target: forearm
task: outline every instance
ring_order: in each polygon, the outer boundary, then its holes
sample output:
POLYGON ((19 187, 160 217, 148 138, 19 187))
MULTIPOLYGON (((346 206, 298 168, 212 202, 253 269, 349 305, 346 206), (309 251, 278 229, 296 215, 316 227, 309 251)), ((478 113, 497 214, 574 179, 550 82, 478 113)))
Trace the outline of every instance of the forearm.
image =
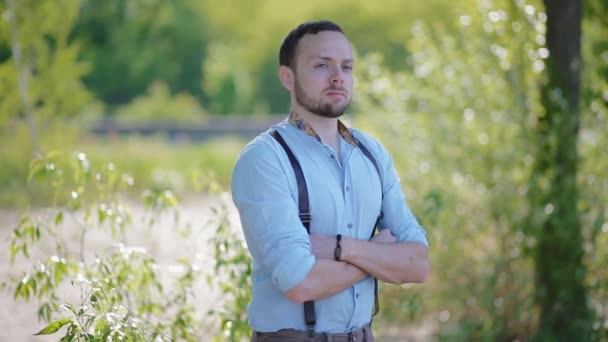
POLYGON ((340 262, 332 260, 318 258, 315 264, 304 280, 295 287, 285 292, 285 295, 292 300, 299 302, 322 299, 340 292, 365 278, 368 274, 359 268, 346 262, 340 262))
POLYGON ((423 244, 415 242, 405 242, 388 244, 362 240, 357 240, 348 238, 342 241, 342 260, 354 265, 377 278, 385 282, 396 284, 411 283, 421 283, 425 281, 429 273, 428 248, 423 244))

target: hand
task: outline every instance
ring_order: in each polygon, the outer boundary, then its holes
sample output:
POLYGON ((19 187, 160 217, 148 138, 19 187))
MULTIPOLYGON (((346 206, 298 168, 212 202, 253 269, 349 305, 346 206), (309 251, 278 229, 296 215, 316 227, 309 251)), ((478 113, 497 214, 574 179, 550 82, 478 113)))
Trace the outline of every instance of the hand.
POLYGON ((336 246, 336 236, 325 235, 319 234, 310 234, 310 240, 312 244, 312 249, 313 253, 317 258, 334 260, 334 253, 336 246))
POLYGON ((386 229, 380 229, 378 232, 370 241, 378 243, 386 243, 391 244, 389 243, 394 243, 397 241, 396 237, 392 234, 390 230, 385 228, 386 229))

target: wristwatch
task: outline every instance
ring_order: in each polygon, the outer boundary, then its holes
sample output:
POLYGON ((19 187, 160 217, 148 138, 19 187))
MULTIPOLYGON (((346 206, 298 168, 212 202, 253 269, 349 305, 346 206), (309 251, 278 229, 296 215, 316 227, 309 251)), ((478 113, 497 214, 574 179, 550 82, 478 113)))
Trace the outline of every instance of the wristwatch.
POLYGON ((341 242, 341 234, 337 234, 336 239, 336 247, 334 251, 334 258, 336 261, 340 261, 341 260, 341 256, 342 250, 340 242, 341 242))

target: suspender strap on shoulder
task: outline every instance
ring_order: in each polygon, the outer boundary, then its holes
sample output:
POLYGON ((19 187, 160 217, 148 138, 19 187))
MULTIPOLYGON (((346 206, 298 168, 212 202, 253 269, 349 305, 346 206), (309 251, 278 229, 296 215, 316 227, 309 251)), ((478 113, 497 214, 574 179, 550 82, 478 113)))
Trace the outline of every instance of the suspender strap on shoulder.
MULTIPOLYGON (((310 227, 311 217, 309 207, 308 191, 304 175, 300 165, 293 153, 279 133, 274 129, 270 134, 282 147, 285 151, 288 157, 296 178, 298 190, 298 200, 299 218, 309 234, 310 234, 310 227)), ((308 301, 304 303, 304 317, 310 339, 314 336, 316 321, 316 315, 314 301, 308 301)))
MULTIPOLYGON (((381 172, 376 160, 367 148, 359 141, 358 142, 358 146, 361 150, 364 155, 371 161, 377 172, 381 182, 382 184, 382 181, 381 172)), ((382 198, 383 196, 383 190, 382 192, 382 198)))
MULTIPOLYGON (((358 145, 364 155, 371 161, 375 168, 377 172, 382 186, 382 174, 378 165, 375 159, 368 149, 358 140, 358 145)), ((378 296, 379 288, 378 279, 374 277, 374 308, 372 314, 374 317, 379 311, 379 294, 378 296)), ((383 212, 380 212, 374 227, 372 231, 370 239, 374 236, 377 228, 378 227, 383 216, 383 212)), ((384 197, 384 192, 382 189, 382 201, 384 197)))
POLYGON ((285 151, 288 157, 296 178, 298 190, 298 199, 299 215, 300 219, 309 234, 310 232, 310 225, 311 217, 309 207, 309 202, 307 186, 301 166, 288 146, 280 134, 274 129, 270 134, 282 147, 285 151))
MULTIPOLYGON (((367 148, 359 141, 358 140, 358 145, 364 155, 371 161, 377 172, 381 185, 381 187, 383 187, 382 174, 376 160, 367 148)), ((376 229, 379 225, 380 221, 381 220, 383 216, 383 212, 381 211, 378 217, 373 230, 372 233, 372 238, 375 233, 376 229)), ((384 196, 384 192, 382 188, 382 192, 381 196, 383 201, 384 196)))

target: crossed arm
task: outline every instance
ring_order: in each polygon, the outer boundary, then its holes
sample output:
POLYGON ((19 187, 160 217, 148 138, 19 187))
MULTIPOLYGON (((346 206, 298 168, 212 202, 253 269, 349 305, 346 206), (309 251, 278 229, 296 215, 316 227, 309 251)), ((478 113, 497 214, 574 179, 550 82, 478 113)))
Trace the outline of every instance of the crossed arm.
POLYGON ((341 291, 370 275, 386 282, 395 284, 410 283, 421 283, 425 281, 429 273, 428 250, 425 245, 415 242, 398 242, 388 229, 383 229, 369 241, 343 238, 341 243, 342 249, 341 261, 334 261, 334 250, 336 246, 336 237, 332 236, 316 234, 311 235, 313 253, 317 259, 315 264, 303 281, 293 288, 285 292, 287 297, 298 302, 303 302, 328 297, 341 291))

